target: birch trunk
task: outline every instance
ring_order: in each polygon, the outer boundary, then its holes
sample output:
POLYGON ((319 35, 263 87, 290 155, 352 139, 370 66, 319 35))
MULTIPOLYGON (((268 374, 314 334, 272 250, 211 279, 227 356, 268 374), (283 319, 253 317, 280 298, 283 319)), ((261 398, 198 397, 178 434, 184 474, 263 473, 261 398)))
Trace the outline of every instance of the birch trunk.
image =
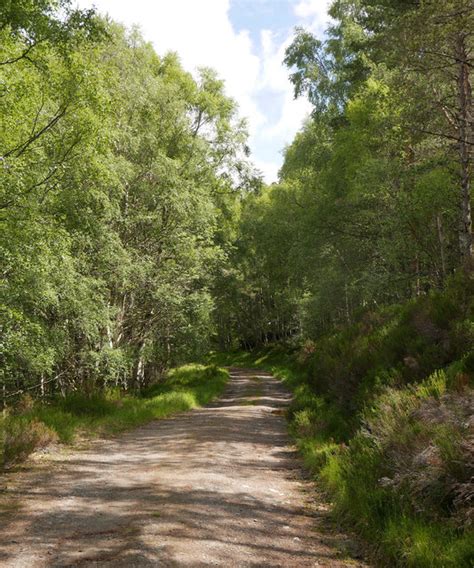
POLYGON ((462 32, 458 34, 456 47, 458 66, 459 125, 459 151, 461 175, 460 216, 459 239, 460 253, 464 267, 469 271, 474 270, 474 254, 472 232, 472 225, 470 187, 471 165, 470 154, 473 141, 472 130, 473 126, 472 119, 472 92, 469 73, 468 56, 466 45, 466 33, 462 32))

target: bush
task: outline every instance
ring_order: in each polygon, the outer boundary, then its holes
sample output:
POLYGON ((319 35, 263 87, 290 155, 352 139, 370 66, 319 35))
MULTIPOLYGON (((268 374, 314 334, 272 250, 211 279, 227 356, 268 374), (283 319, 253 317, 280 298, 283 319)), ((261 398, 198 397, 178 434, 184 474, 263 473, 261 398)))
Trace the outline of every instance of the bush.
POLYGON ((45 447, 52 442, 56 442, 58 438, 55 432, 49 428, 43 423, 37 420, 31 420, 25 417, 17 417, 8 417, 3 421, 2 428, 2 442, 3 448, 1 465, 6 468, 22 460, 35 450, 45 447))

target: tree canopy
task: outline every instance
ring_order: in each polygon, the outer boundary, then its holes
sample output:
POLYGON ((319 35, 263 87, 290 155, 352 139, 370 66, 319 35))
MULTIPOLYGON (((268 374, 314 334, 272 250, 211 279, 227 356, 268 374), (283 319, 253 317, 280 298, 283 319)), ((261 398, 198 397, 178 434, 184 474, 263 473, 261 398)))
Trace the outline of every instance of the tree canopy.
POLYGON ((308 96, 314 111, 285 152, 279 183, 264 188, 249 159, 246 126, 216 73, 204 68, 194 77, 182 69, 177 53, 158 56, 137 30, 127 30, 89 10, 77 10, 69 0, 5 1, 0 9, 0 114, 0 178, 2 346, 5 392, 59 377, 57 388, 96 388, 110 383, 137 388, 158 376, 171 362, 197 355, 213 345, 250 347, 276 339, 314 337, 375 305, 403 301, 443 286, 451 274, 460 269, 472 274, 473 250, 471 221, 473 13, 469 0, 406 3, 393 0, 335 0, 330 8, 332 22, 323 40, 298 27, 284 59, 297 96, 308 96))
POLYGON ((300 27, 284 56, 296 97, 307 96, 313 107, 313 114, 285 151, 279 184, 268 187, 261 194, 244 199, 240 234, 235 260, 232 299, 237 322, 233 338, 255 346, 277 337, 316 337, 335 324, 350 322, 359 311, 381 304, 400 302, 444 286, 451 273, 461 269, 472 274, 473 258, 471 191, 473 128, 471 77, 473 62, 473 10, 470 1, 403 2, 383 0, 335 0, 330 7, 332 22, 323 41, 300 27))
POLYGON ((114 383, 129 388, 144 385, 174 361, 207 349, 212 317, 211 289, 216 272, 225 262, 233 212, 238 205, 238 195, 253 183, 254 173, 247 160, 245 123, 237 117, 235 103, 224 94, 224 86, 212 70, 202 69, 196 79, 182 69, 176 53, 159 57, 138 32, 98 18, 94 12, 73 10, 69 2, 8 2, 1 10, 1 84, 0 111, 4 123, 0 133, 1 175, 2 334, 3 380, 8 392, 57 377, 61 389, 77 388, 90 389, 114 383))

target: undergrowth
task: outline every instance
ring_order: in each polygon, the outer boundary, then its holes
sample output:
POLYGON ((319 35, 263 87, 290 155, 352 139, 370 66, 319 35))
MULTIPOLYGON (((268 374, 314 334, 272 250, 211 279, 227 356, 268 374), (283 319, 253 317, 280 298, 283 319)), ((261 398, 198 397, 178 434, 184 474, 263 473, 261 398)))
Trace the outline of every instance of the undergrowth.
POLYGON ((171 370, 163 381, 153 385, 139 395, 125 394, 121 391, 112 389, 100 394, 85 395, 75 394, 45 403, 37 402, 25 397, 18 406, 0 418, 1 467, 8 467, 22 460, 35 450, 53 442, 72 443, 78 435, 90 437, 117 433, 140 425, 154 419, 165 418, 177 412, 183 411, 206 404, 221 393, 228 378, 228 373, 214 365, 207 366, 192 364, 171 370))
POLYGON ((288 412, 289 428, 308 468, 329 492, 339 519, 353 526, 373 548, 382 565, 424 568, 466 568, 474 565, 474 427, 473 418, 474 402, 472 386, 474 377, 474 309, 472 284, 456 280, 445 292, 436 292, 403 305, 361 314, 355 323, 301 346, 273 345, 257 352, 211 353, 207 359, 212 363, 266 369, 284 381, 293 392, 293 401, 288 412))

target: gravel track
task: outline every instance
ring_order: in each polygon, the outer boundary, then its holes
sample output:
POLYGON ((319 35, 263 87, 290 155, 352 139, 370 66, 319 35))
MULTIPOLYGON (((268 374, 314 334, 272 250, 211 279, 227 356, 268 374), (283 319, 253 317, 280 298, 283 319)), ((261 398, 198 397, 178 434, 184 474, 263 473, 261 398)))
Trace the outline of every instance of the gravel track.
POLYGON ((1 517, 0 567, 29 568, 75 566, 145 567, 150 566, 219 566, 234 567, 278 566, 365 567, 352 540, 338 530, 330 519, 328 506, 315 491, 313 484, 304 478, 300 461, 290 443, 283 412, 291 397, 278 381, 262 371, 231 369, 231 378, 223 396, 214 404, 164 420, 156 421, 116 438, 90 442, 83 448, 53 453, 29 466, 10 483, 8 495, 16 497, 19 509, 1 517))

